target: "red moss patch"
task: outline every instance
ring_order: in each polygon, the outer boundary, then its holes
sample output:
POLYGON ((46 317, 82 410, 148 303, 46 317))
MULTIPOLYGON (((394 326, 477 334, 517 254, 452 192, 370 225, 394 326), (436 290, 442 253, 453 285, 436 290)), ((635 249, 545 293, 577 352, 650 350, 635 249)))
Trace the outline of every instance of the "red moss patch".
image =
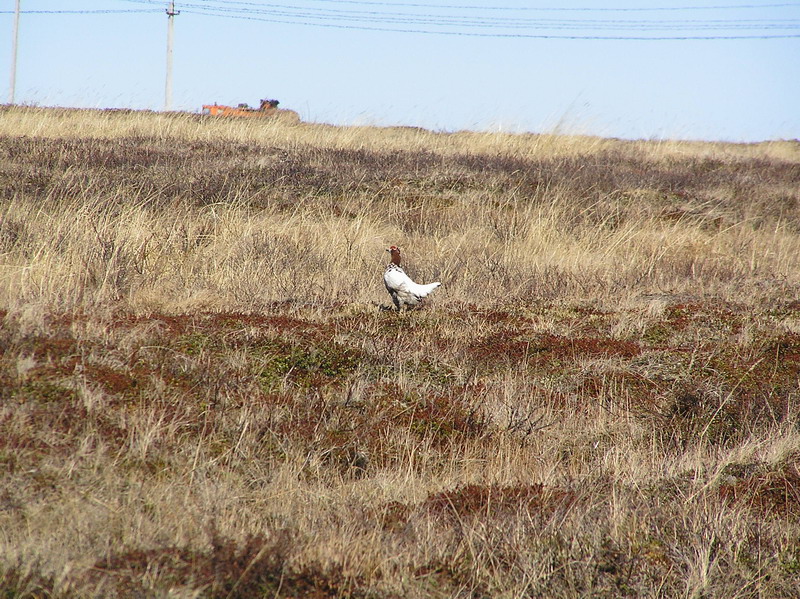
POLYGON ((520 511, 549 515, 559 508, 569 508, 576 500, 575 495, 567 491, 538 484, 508 486, 471 484, 449 491, 444 491, 428 496, 421 506, 430 513, 459 518, 472 517, 492 517, 504 514, 512 514, 520 511))
POLYGON ((137 390, 139 386, 138 380, 125 373, 104 366, 90 365, 86 370, 87 379, 99 384, 106 392, 114 394, 121 394, 137 390))
POLYGON ((491 363, 501 361, 516 361, 526 360, 531 354, 539 351, 530 340, 521 340, 515 331, 505 330, 483 337, 469 345, 468 351, 476 361, 483 363, 487 362, 491 363))
POLYGON ((461 436, 478 437, 486 432, 486 423, 479 412, 459 399, 449 395, 434 395, 415 403, 409 408, 404 409, 399 415, 398 420, 403 421, 403 426, 407 426, 414 432, 424 437, 429 436, 433 437, 434 442, 445 442, 461 436))
POLYGON ((704 311, 704 306, 699 303, 681 303, 669 306, 665 312, 665 316, 675 328, 682 328, 691 323, 692 319, 700 314, 704 311))
POLYGON ((22 353, 32 353, 37 360, 57 360, 74 355, 77 350, 77 345, 75 339, 70 337, 35 337, 26 339, 22 345, 22 353))
POLYGON ((772 468, 757 464, 735 464, 727 467, 723 474, 730 478, 718 488, 720 497, 727 502, 742 505, 763 515, 782 518, 790 516, 794 518, 800 517, 800 456, 796 455, 784 463, 772 468))
POLYGON ((551 334, 528 338, 519 338, 514 331, 501 331, 480 339, 469 346, 468 350, 477 361, 509 361, 518 362, 534 358, 539 361, 544 360, 575 360, 586 357, 615 357, 631 358, 639 355, 642 350, 640 344, 627 340, 620 340, 602 337, 581 337, 569 338, 551 334))
POLYGON ((213 328, 230 329, 234 327, 247 326, 258 328, 272 328, 281 331, 286 331, 316 333, 322 332, 325 328, 324 324, 316 323, 285 315, 270 315, 235 313, 207 313, 203 314, 205 320, 204 324, 209 325, 213 328))
POLYGON ((743 323, 743 314, 739 311, 734 310, 730 305, 722 302, 706 303, 691 302, 689 303, 681 303, 670 306, 666 309, 666 317, 672 329, 681 330, 698 323, 714 324, 720 328, 729 330, 734 335, 741 331, 743 323))
POLYGON ((652 408, 660 391, 659 385, 655 382, 642 377, 630 371, 617 370, 606 374, 590 374, 580 379, 576 391, 581 397, 589 397, 593 398, 604 397, 631 409, 652 408))
POLYGON ((709 360, 709 367, 714 374, 722 377, 726 386, 730 389, 731 399, 726 405, 722 415, 729 417, 741 425, 747 427, 759 421, 780 422, 790 414, 794 397, 800 388, 800 335, 792 333, 783 335, 772 341, 761 352, 744 352, 738 347, 723 348, 709 360))
POLYGON ((794 333, 787 333, 776 339, 764 352, 769 357, 773 357, 778 360, 796 362, 800 362, 800 334, 794 333))
POLYGON ((638 356, 642 351, 639 344, 631 341, 606 338, 567 338, 552 336, 546 341, 552 344, 549 350, 565 355, 596 357, 606 357, 615 356, 627 358, 638 356))

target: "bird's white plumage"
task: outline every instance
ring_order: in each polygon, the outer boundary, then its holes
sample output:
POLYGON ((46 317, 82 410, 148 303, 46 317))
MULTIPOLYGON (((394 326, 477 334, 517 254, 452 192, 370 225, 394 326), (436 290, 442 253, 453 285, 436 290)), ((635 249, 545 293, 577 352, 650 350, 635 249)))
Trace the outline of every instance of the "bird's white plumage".
POLYGON ((411 279, 400 266, 399 263, 394 262, 395 258, 399 262, 399 250, 393 246, 389 251, 392 251, 393 261, 387 267, 384 273, 384 282, 387 290, 392 298, 393 302, 399 311, 403 305, 410 306, 416 306, 433 291, 441 285, 440 281, 428 284, 418 284, 411 279))

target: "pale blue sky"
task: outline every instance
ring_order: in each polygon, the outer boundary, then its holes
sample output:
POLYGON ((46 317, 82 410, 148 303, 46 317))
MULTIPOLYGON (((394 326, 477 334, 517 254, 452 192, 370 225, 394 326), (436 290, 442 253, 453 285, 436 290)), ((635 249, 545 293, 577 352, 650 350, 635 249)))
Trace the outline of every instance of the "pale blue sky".
MULTIPOLYGON (((197 112, 203 103, 256 104, 264 97, 279 99, 282 107, 296 109, 305 120, 338 124, 412 125, 446 131, 465 129, 546 132, 554 130, 614 137, 743 141, 800 138, 800 2, 752 2, 717 0, 585 1, 396 0, 392 2, 309 0, 193 0, 174 3, 181 13, 175 17, 173 109, 197 112), (794 35, 771 39, 560 39, 556 37, 716 37, 794 35)), ((15 102, 45 106, 164 108, 167 2, 142 0, 22 0, 15 102), (32 11, 139 11, 129 12, 34 13, 32 11)), ((8 100, 14 0, 0 0, 0 103, 8 100)))

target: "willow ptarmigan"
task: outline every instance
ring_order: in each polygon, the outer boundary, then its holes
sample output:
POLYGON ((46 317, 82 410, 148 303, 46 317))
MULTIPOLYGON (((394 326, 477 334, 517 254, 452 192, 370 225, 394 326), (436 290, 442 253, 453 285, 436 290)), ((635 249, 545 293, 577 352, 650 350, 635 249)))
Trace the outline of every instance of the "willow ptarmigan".
POLYGON ((406 274, 400 265, 401 260, 400 249, 393 245, 388 250, 391 254, 391 261, 387 266, 384 275, 384 283, 398 311, 404 306, 408 307, 416 306, 442 283, 438 282, 427 284, 417 284, 406 274))

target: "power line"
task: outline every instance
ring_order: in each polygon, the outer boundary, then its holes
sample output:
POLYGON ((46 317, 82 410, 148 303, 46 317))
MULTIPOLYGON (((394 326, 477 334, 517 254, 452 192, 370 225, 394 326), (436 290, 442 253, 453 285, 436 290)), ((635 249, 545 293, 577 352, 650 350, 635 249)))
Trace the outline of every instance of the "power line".
POLYGON ((437 26, 435 27, 454 26, 467 28, 502 29, 562 30, 567 29, 582 31, 593 30, 634 30, 638 31, 691 30, 800 30, 800 20, 784 21, 755 21, 751 20, 735 21, 696 21, 688 22, 684 20, 662 21, 555 20, 551 19, 519 21, 490 21, 449 17, 444 19, 430 16, 382 16, 368 15, 352 16, 335 14, 331 15, 285 11, 233 13, 211 9, 199 10, 187 9, 187 12, 202 15, 272 21, 278 18, 306 19, 312 21, 346 22, 365 23, 437 26), (270 18, 260 19, 255 15, 266 15, 270 18))
MULTIPOLYGON (((535 7, 450 5, 394 2, 380 2, 364 0, 304 0, 308 3, 334 4, 340 6, 344 4, 355 5, 363 5, 377 8, 396 7, 406 9, 427 8, 441 11, 454 10, 468 10, 515 12, 541 13, 554 12, 641 12, 723 10, 746 9, 785 8, 800 9, 800 3, 745 4, 733 5, 661 7, 631 7, 625 8, 603 7, 535 7)), ((360 14, 409 14, 407 13, 388 13, 383 10, 366 11, 337 8, 319 8, 312 6, 302 6, 297 3, 289 4, 282 4, 271 2, 240 0, 194 0, 194 4, 182 1, 181 6, 189 6, 193 8, 207 8, 234 12, 263 11, 279 9, 333 12, 360 14)), ((152 5, 156 1, 164 2, 161 0, 119 0, 131 3, 152 5)))
MULTIPOLYGON (((761 18, 648 20, 583 18, 569 19, 565 18, 474 15, 432 13, 429 9, 444 7, 427 4, 409 4, 354 1, 347 4, 368 5, 369 9, 347 9, 248 1, 197 0, 182 4, 188 13, 208 16, 286 24, 356 30, 480 37, 548 39, 682 40, 691 39, 763 39, 800 37, 800 19, 761 18), (374 10, 379 6, 427 8, 425 12, 415 10, 404 12, 374 10), (607 35, 600 32, 635 32, 642 35, 607 35), (669 30, 683 35, 654 35, 669 30), (564 30, 572 33, 564 36, 564 30)), ((725 5, 717 8, 744 8, 756 5, 725 5)), ((447 5, 452 9, 463 9, 461 5, 447 5)), ((786 7, 784 3, 771 5, 775 7, 786 7)), ((504 7, 510 11, 519 9, 512 7, 504 7)), ((587 12, 596 9, 582 8, 587 12)), ((310 0, 320 3, 326 0, 310 0)))
MULTIPOLYGON (((521 22, 534 20, 529 17, 515 16, 503 16, 499 17, 483 15, 446 15, 415 11, 409 12, 395 12, 383 10, 375 10, 331 8, 322 8, 292 4, 265 2, 213 0, 194 0, 194 2, 182 2, 181 6, 193 9, 245 14, 276 14, 285 11, 300 15, 318 14, 323 15, 349 15, 357 18, 368 16, 415 18, 423 17, 441 19, 449 18, 458 20, 475 19, 481 22, 521 22)), ((552 11, 556 10, 609 11, 618 9, 566 9, 519 7, 491 7, 497 10, 509 11, 522 10, 552 11)), ((737 19, 703 19, 703 22, 749 22, 767 21, 771 19, 737 19)), ((401 5, 393 3, 362 2, 371 6, 425 6, 442 10, 443 6, 421 5, 401 5)), ((151 4, 149 0, 125 0, 141 4, 151 4)), ((697 19, 680 19, 680 22, 701 22, 697 19)), ((771 21, 782 22, 786 20, 782 17, 774 17, 771 21)), ((580 22, 590 22, 590 19, 581 17, 580 22)), ((737 8, 749 7, 755 5, 736 5, 737 8)), ((646 10, 668 10, 665 8, 650 8, 646 10)), ((537 21, 543 20, 547 17, 535 17, 537 21)), ((625 22, 639 22, 627 18, 625 22)), ((790 5, 800 9, 800 4, 790 5)), ((782 3, 768 6, 784 6, 782 3)), ((324 0, 305 0, 319 2, 324 0)))
MULTIPOLYGON (((696 18, 646 19, 583 17, 578 18, 534 16, 537 10, 543 15, 553 14, 557 11, 585 14, 596 13, 657 11, 740 10, 758 8, 800 8, 800 3, 747 4, 703 6, 620 8, 606 7, 530 7, 443 5, 421 3, 379 2, 367 0, 306 0, 306 5, 240 0, 195 0, 180 3, 183 13, 209 17, 348 30, 490 38, 618 40, 651 41, 676 40, 715 40, 800 38, 800 19, 775 17, 771 18, 696 18), (452 13, 466 10, 475 11, 494 11, 489 14, 452 13), (363 6, 367 8, 340 8, 342 4, 363 6), (524 11, 523 15, 511 16, 514 11, 524 11), (398 13, 398 7, 410 10, 398 13), (309 2, 324 6, 308 6, 309 2)), ((134 9, 62 10, 23 11, 27 14, 85 14, 156 13, 163 9, 134 9)), ((137 4, 163 4, 163 0, 120 0, 137 4)))
MULTIPOLYGON (((576 40, 658 41, 719 40, 770 39, 795 38, 800 38, 799 34, 712 35, 654 36, 616 36, 584 34, 580 35, 503 33, 494 33, 451 31, 436 31, 417 29, 384 27, 360 25, 346 25, 331 23, 319 23, 261 17, 226 15, 214 15, 197 12, 196 14, 226 18, 286 24, 353 30, 419 34, 471 37, 500 38, 549 39, 576 40)), ((185 11, 190 14, 195 11, 185 11)))
MULTIPOLYGON (((443 9, 505 11, 566 12, 646 12, 669 11, 698 10, 723 10, 777 8, 800 8, 799 3, 743 4, 702 6, 695 5, 672 7, 537 7, 458 5, 394 2, 382 2, 366 0, 305 0, 311 2, 333 4, 339 5, 343 4, 381 6, 393 6, 407 8, 420 8, 443 9)), ((232 5, 259 6, 277 6, 270 3, 241 0, 196 0, 205 3, 216 2, 232 5)), ((153 0, 126 0, 129 1, 143 3, 151 3, 153 0)))
MULTIPOLYGON (((20 13, 25 15, 46 14, 121 14, 132 13, 145 14, 160 13, 161 11, 157 9, 99 9, 71 10, 21 10, 20 13)), ((0 14, 13 14, 15 11, 0 10, 0 14)))
POLYGON ((771 26, 800 22, 798 19, 680 19, 669 20, 659 19, 655 20, 611 19, 554 19, 550 17, 501 17, 446 15, 433 15, 429 13, 417 13, 391 12, 370 10, 366 11, 356 11, 337 9, 324 9, 309 7, 299 7, 283 4, 260 5, 258 9, 230 7, 226 4, 219 6, 209 6, 202 4, 193 4, 184 2, 181 6, 202 11, 215 11, 221 13, 284 15, 337 18, 341 16, 348 16, 354 19, 417 20, 434 20, 447 24, 469 23, 474 24, 494 24, 519 26, 528 23, 542 24, 553 23, 604 24, 612 23, 638 25, 650 25, 670 23, 683 25, 688 24, 771 26))
MULTIPOLYGON (((313 2, 320 2, 342 4, 350 4, 415 7, 459 9, 492 10, 542 11, 587 12, 647 12, 693 10, 715 10, 771 8, 786 7, 799 7, 796 3, 751 4, 703 6, 655 7, 510 7, 430 4, 416 3, 384 2, 373 2, 365 0, 307 0, 313 2)), ((254 2, 246 4, 258 4, 254 2)), ((236 2, 244 4, 247 2, 236 2)))

